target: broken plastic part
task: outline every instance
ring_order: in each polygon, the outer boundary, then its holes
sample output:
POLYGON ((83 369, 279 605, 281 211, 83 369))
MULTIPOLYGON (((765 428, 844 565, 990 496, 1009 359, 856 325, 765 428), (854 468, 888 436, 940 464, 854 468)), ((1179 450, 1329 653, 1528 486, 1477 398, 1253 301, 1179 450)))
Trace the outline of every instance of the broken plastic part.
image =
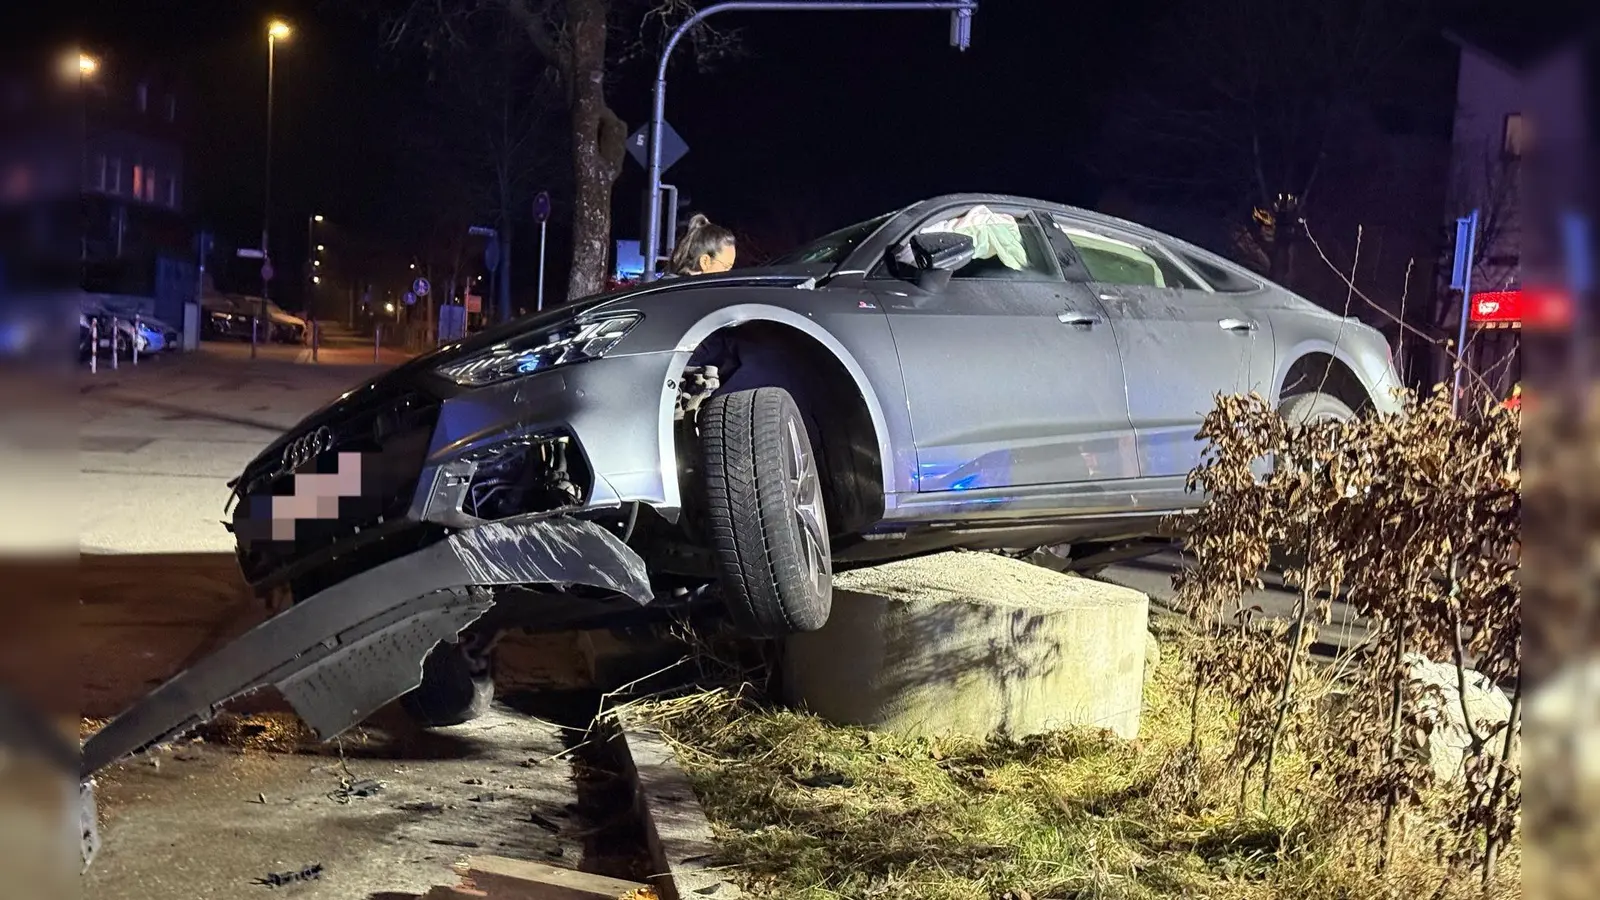
POLYGON ((321 740, 330 739, 420 683, 423 658, 434 645, 468 627, 493 605, 492 594, 479 588, 521 585, 584 585, 625 595, 644 606, 653 598, 644 562, 610 532, 592 521, 558 518, 505 520, 462 531, 419 551, 377 567, 325 589, 264 622, 177 675, 86 740, 79 772, 85 778, 122 758, 183 733, 212 717, 227 700, 270 686, 276 686, 321 740))

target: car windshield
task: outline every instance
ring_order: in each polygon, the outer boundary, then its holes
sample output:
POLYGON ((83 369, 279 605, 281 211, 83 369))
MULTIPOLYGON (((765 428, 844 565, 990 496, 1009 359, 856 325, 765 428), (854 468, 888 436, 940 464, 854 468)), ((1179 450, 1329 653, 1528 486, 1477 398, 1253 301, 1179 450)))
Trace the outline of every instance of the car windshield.
POLYGON ((864 240, 894 214, 890 213, 832 232, 775 259, 770 264, 775 266, 817 264, 838 265, 864 240))

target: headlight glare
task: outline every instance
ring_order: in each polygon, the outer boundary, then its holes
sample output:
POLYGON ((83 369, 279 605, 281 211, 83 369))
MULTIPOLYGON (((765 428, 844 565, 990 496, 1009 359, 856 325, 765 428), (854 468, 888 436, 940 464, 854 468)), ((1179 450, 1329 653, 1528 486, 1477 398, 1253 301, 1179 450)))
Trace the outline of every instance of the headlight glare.
POLYGON ((506 341, 476 355, 441 366, 437 372, 463 386, 483 386, 569 364, 600 358, 612 349, 641 318, 635 314, 590 320, 574 320, 552 328, 506 341))

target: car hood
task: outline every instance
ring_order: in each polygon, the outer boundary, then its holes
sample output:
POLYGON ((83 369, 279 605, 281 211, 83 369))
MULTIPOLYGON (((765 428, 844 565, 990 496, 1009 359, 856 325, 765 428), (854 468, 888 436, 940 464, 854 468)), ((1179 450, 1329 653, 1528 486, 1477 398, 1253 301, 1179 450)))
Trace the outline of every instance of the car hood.
POLYGON ((793 287, 827 273, 826 265, 760 269, 749 269, 727 274, 665 279, 625 290, 583 298, 490 328, 411 359, 354 388, 312 414, 270 444, 247 466, 247 470, 263 459, 274 456, 291 435, 311 426, 338 418, 340 410, 368 403, 373 398, 404 390, 417 375, 445 364, 483 351, 497 344, 520 335, 554 327, 577 316, 604 312, 612 308, 638 308, 648 310, 649 305, 684 291, 713 291, 746 287, 793 287))
POLYGON ((725 274, 667 278, 624 290, 582 298, 542 312, 518 318, 440 347, 401 366, 399 370, 412 371, 422 368, 431 368, 484 350, 516 336, 553 327, 580 315, 604 312, 612 308, 639 306, 645 308, 676 293, 757 286, 766 287, 798 286, 808 279, 826 275, 827 266, 795 266, 777 268, 747 269, 725 274))

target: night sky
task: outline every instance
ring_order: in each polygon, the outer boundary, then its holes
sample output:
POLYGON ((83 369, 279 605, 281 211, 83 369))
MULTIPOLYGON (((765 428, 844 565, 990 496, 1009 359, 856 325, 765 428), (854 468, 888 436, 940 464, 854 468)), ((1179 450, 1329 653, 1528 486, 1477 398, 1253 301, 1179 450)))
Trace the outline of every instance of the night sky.
MULTIPOLYGON (((1154 0, 1080 4, 1050 0, 987 0, 974 19, 972 48, 963 54, 949 46, 947 12, 728 14, 713 21, 739 33, 743 52, 702 73, 684 59, 669 81, 667 117, 692 149, 665 177, 689 193, 694 209, 746 232, 799 236, 843 225, 934 193, 991 189, 1092 206, 1102 186, 1087 162, 1113 87, 1139 71, 1153 18, 1172 4, 1154 0)), ((314 209, 353 233, 405 243, 424 230, 430 213, 405 159, 416 123, 422 74, 413 60, 382 46, 375 3, 303 0, 137 3, 95 2, 93 16, 77 24, 101 53, 177 69, 196 93, 199 119, 187 147, 188 206, 198 219, 238 241, 259 228, 265 106, 265 21, 281 15, 297 30, 279 49, 274 160, 274 229, 295 256, 303 249, 305 216, 314 209)), ((616 73, 609 92, 614 109, 635 129, 648 109, 650 64, 645 59, 616 73)), ((616 190, 616 237, 636 237, 643 173, 630 159, 616 190)), ((74 29, 68 22, 51 31, 34 20, 10 32, 54 41, 74 29)), ((1441 53, 1442 39, 1417 52, 1441 53)))

